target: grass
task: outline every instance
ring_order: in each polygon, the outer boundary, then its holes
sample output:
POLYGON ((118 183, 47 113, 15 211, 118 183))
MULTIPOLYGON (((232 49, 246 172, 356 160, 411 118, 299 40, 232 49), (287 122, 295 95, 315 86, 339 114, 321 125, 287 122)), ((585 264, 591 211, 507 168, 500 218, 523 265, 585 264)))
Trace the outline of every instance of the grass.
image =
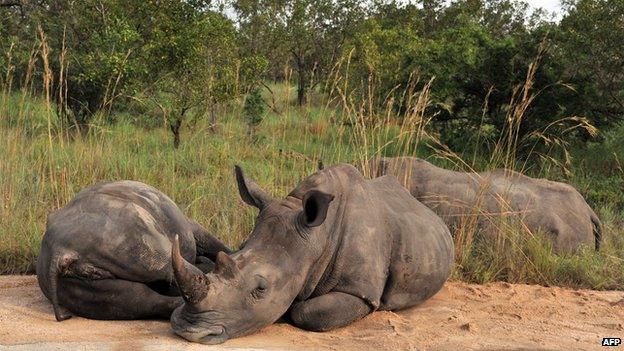
MULTIPOLYGON (((0 97, 0 274, 32 273, 48 213, 62 206, 83 188, 99 181, 133 179, 155 186, 173 199, 187 215, 205 226, 231 246, 237 246, 251 230, 256 211, 239 201, 233 174, 233 165, 240 164, 246 172, 275 196, 284 196, 303 178, 315 170, 318 158, 329 164, 340 162, 359 163, 376 154, 388 156, 417 155, 445 167, 482 170, 504 165, 515 167, 514 132, 527 106, 523 99, 510 109, 512 124, 495 148, 494 155, 456 154, 441 144, 426 128, 430 118, 426 113, 428 86, 415 95, 407 116, 398 118, 390 113, 375 115, 339 91, 340 102, 319 96, 312 97, 308 106, 294 107, 295 88, 286 84, 272 86, 273 95, 264 99, 277 102, 276 109, 269 109, 257 132, 256 141, 250 139, 241 112, 241 101, 235 102, 220 115, 218 132, 213 132, 205 118, 196 118, 194 123, 184 126, 181 147, 173 150, 170 133, 164 128, 142 125, 141 120, 159 121, 158 117, 122 112, 92 127, 88 135, 71 134, 60 128, 54 110, 46 100, 19 92, 4 91, 0 97)), ((624 157, 620 141, 624 136, 624 124, 604 134, 604 142, 571 150, 566 175, 555 168, 531 164, 530 171, 551 178, 569 181, 587 197, 605 224, 603 249, 599 252, 584 250, 575 255, 554 255, 548 241, 537 233, 525 233, 518 224, 507 225, 496 242, 484 238, 472 227, 461 228, 455 234, 457 263, 453 275, 454 279, 482 283, 499 280, 505 281, 599 289, 624 289, 624 235, 623 196, 621 192, 624 176, 620 162, 624 157), (610 155, 598 159, 595 154, 610 155)))
MULTIPOLYGON (((289 192, 297 181, 316 169, 316 159, 322 155, 327 163, 337 162, 340 154, 335 143, 335 134, 326 132, 326 126, 316 111, 311 111, 304 120, 297 109, 291 109, 279 116, 270 114, 259 130, 263 141, 254 143, 248 138, 245 125, 236 110, 222 119, 218 133, 212 133, 208 125, 201 122, 184 130, 181 148, 173 150, 170 135, 164 128, 148 129, 121 121, 115 124, 96 126, 88 136, 74 135, 73 140, 67 140, 62 133, 52 133, 52 144, 45 130, 33 130, 30 122, 0 123, 0 274, 33 272, 35 262, 48 213, 62 206, 82 189, 94 183, 107 180, 133 179, 155 186, 173 199, 186 214, 209 228, 232 246, 236 246, 251 229, 255 211, 239 201, 233 174, 233 165, 240 164, 246 172, 276 196, 283 196, 289 192)), ((8 119, 18 108, 14 106, 16 97, 12 96, 7 99, 9 108, 3 114, 2 119, 8 119)), ((39 105, 32 114, 39 118, 41 110, 39 105)), ((33 100, 27 106, 44 104, 40 101, 33 100)), ((345 154, 350 153, 346 144, 345 154)))

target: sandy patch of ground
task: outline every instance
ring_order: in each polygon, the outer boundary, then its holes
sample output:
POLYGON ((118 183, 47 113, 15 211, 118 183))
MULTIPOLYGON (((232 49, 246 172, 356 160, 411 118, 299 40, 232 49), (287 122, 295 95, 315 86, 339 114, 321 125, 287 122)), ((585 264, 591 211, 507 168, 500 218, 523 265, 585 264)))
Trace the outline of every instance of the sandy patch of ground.
POLYGON ((0 276, 0 345, 0 349, 21 350, 57 350, 74 349, 99 350, 206 350, 215 349, 262 350, 285 349, 291 350, 324 349, 347 350, 387 349, 398 350, 494 350, 505 349, 548 350, 605 349, 600 345, 603 337, 624 337, 624 291, 604 292, 501 283, 474 285, 457 282, 448 282, 441 292, 420 306, 399 312, 377 312, 347 327, 324 333, 306 332, 284 323, 274 324, 253 335, 229 341, 220 346, 213 347, 185 342, 171 332, 168 321, 96 321, 76 317, 60 323, 55 321, 50 304, 40 291, 34 276, 0 276))

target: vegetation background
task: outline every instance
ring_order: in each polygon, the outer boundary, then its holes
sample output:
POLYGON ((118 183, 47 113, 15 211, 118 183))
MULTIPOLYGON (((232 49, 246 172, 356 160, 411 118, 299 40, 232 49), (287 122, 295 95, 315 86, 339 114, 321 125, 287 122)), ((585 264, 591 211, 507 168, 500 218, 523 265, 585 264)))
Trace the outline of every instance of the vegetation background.
POLYGON ((61 207, 82 189, 98 181, 132 179, 151 184, 170 196, 186 213, 235 247, 252 228, 254 211, 239 202, 231 169, 240 163, 248 174, 277 196, 285 195, 298 181, 315 170, 317 161, 359 163, 373 156, 417 155, 445 167, 467 171, 508 167, 533 176, 568 182, 575 186, 597 211, 605 226, 604 243, 599 253, 587 248, 574 255, 557 255, 539 233, 527 233, 520 225, 505 225, 497 242, 486 242, 470 224, 454 233, 457 263, 453 278, 474 282, 503 281, 604 289, 624 289, 624 169, 624 0, 564 0, 560 20, 517 0, 396 1, 324 0, 127 1, 109 0, 0 0, 0 274, 33 273, 47 214, 61 207))

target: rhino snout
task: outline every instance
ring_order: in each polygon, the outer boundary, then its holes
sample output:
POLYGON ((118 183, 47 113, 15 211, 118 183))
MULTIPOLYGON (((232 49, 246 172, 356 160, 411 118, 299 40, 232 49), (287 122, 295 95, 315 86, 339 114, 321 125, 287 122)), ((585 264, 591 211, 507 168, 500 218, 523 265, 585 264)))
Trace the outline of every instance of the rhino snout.
POLYGON ((173 329, 176 334, 189 341, 199 343, 213 345, 222 343, 229 339, 229 337, 224 326, 220 325, 209 325, 206 323, 189 324, 185 319, 180 316, 180 307, 174 311, 171 317, 171 322, 173 329))

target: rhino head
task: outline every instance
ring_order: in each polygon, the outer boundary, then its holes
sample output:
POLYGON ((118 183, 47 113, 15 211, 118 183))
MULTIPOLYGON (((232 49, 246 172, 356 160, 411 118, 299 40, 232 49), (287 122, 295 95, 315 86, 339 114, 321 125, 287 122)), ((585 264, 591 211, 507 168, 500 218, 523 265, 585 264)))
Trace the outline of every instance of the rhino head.
POLYGON ((309 190, 300 198, 289 196, 284 199, 275 199, 270 196, 254 182, 246 178, 241 169, 236 166, 235 171, 239 192, 244 202, 260 210, 254 229, 239 251, 229 256, 222 252, 217 254, 214 271, 205 275, 182 258, 177 240, 173 243, 172 260, 176 280, 185 303, 174 311, 170 319, 174 332, 190 341, 208 344, 219 344, 230 338, 246 335, 274 322, 284 314, 305 285, 310 269, 327 244, 328 236, 320 233, 327 216, 330 204, 335 196, 318 190, 309 190))

